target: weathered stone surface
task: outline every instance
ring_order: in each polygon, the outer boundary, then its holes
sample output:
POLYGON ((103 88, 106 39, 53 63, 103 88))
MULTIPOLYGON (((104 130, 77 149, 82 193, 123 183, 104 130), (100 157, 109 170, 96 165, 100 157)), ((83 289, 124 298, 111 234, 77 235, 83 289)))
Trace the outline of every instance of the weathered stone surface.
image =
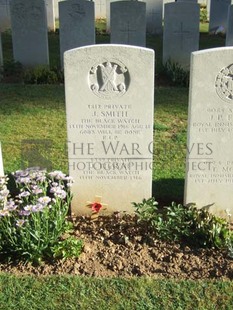
POLYGON ((147 33, 152 34, 157 34, 155 35, 162 34, 162 18, 163 4, 163 0, 146 0, 146 29, 147 33))
POLYGON ((229 5, 231 4, 231 0, 211 0, 210 7, 210 13, 209 28, 209 32, 215 32, 221 25, 226 31, 227 23, 227 17, 229 5))
POLYGON ((54 0, 45 0, 46 8, 47 18, 47 22, 48 30, 51 31, 55 31, 55 13, 54 4, 54 0))
POLYGON ((195 203, 198 207, 209 206, 211 211, 221 216, 226 215, 225 211, 227 208, 232 215, 233 213, 233 113, 233 47, 219 48, 192 53, 190 93, 189 108, 188 143, 187 162, 185 192, 185 203, 195 203))
POLYGON ((165 5, 164 27, 163 46, 163 61, 164 65, 169 60, 174 63, 178 63, 182 67, 185 69, 189 69, 190 63, 190 58, 191 52, 198 50, 199 46, 199 23, 200 9, 198 4, 194 3, 180 2, 174 3, 169 3, 165 5))
POLYGON ((231 5, 230 7, 229 5, 228 18, 227 28, 226 39, 226 46, 233 46, 233 5, 231 5))
POLYGON ((12 0, 10 4, 13 48, 14 60, 19 62, 26 66, 46 65, 49 64, 48 39, 47 30, 47 19, 46 15, 45 2, 42 0, 12 0))
POLYGON ((146 5, 144 2, 134 1, 118 1, 110 3, 111 21, 110 20, 111 36, 111 43, 135 45, 136 46, 146 46, 146 5))
POLYGON ((106 0, 96 0, 94 1, 95 7, 95 18, 98 19, 102 18, 106 18, 106 0))
POLYGON ((90 1, 80 0, 71 0, 67 1, 61 1, 59 4, 60 28, 60 49, 61 65, 63 68, 63 56, 65 51, 82 46, 95 44, 95 29, 94 6, 94 2, 90 1))
POLYGON ((0 33, 2 30, 2 32, 6 30, 11 28, 10 16, 9 1, 10 0, 0 0, 0 33))
POLYGON ((122 45, 96 45, 76 49, 65 52, 64 58, 65 70, 65 83, 67 115, 69 167, 70 175, 76 180, 73 189, 74 195, 72 209, 75 213, 87 213, 91 210, 86 206, 92 202, 105 203, 107 212, 120 211, 133 211, 132 202, 151 197, 152 181, 153 110, 154 102, 153 98, 154 88, 154 52, 148 49, 122 45))

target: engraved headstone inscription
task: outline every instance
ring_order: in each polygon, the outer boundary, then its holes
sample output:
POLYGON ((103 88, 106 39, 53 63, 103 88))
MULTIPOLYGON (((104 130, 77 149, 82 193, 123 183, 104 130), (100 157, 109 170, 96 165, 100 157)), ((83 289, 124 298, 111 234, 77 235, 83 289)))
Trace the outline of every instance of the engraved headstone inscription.
POLYGON ((231 5, 230 7, 229 5, 228 16, 227 30, 226 37, 226 46, 233 46, 233 5, 231 5))
POLYGON ((169 3, 165 5, 164 31, 163 40, 163 64, 170 60, 172 62, 178 64, 185 69, 189 69, 190 63, 190 56, 191 52, 198 50, 199 46, 199 27, 200 9, 198 4, 194 3, 180 2, 174 3, 169 3))
POLYGON ((60 29, 60 49, 61 65, 63 68, 63 56, 65 51, 82 46, 95 44, 95 29, 94 6, 94 2, 83 0, 70 0, 68 1, 63 1, 59 3, 60 29))
POLYGON ((186 175, 185 194, 185 204, 194 203, 199 207, 204 207, 209 208, 209 211, 224 217, 226 208, 232 215, 233 209, 233 105, 233 47, 225 47, 195 52, 192 54, 189 105, 188 137, 186 175))
POLYGON ((19 62, 25 66, 48 65, 49 63, 48 40, 46 11, 45 4, 44 0, 11 0, 10 3, 11 18, 12 30, 12 34, 13 50, 14 60, 19 62))
POLYGON ((229 5, 231 5, 231 0, 211 0, 210 4, 210 8, 209 27, 209 32, 215 32, 221 25, 226 31, 227 23, 227 18, 229 5))
POLYGON ((64 53, 66 106, 68 138, 69 174, 74 178, 75 182, 72 188, 74 196, 72 204, 72 211, 77 214, 84 214, 89 212, 87 206, 96 197, 100 197, 107 206, 107 212, 122 211, 133 211, 132 202, 151 197, 152 181, 153 128, 154 84, 154 52, 149 49, 132 46, 120 45, 110 45, 106 44, 77 48, 64 53))
POLYGON ((138 1, 118 1, 110 3, 110 11, 111 19, 110 23, 111 33, 111 43, 124 44, 139 46, 146 46, 146 3, 138 1))
POLYGON ((9 2, 11 0, 0 0, 0 31, 2 32, 8 29, 10 29, 11 25, 10 19, 10 15, 9 2))

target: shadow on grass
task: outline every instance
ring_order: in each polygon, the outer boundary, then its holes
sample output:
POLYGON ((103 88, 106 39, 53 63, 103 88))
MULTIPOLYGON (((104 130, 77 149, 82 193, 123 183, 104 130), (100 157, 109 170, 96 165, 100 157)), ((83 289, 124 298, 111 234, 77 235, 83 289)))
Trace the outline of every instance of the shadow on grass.
POLYGON ((170 204, 174 201, 174 202, 183 204, 184 183, 184 179, 177 179, 173 178, 175 179, 162 179, 153 181, 152 188, 152 195, 159 204, 160 206, 164 206, 170 204))

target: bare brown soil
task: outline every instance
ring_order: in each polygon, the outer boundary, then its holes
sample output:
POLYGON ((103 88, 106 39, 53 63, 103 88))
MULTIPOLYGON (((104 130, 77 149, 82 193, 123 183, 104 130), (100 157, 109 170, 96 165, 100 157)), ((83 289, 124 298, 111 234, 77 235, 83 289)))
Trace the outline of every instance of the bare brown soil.
POLYGON ((18 274, 49 275, 56 274, 60 274, 82 275, 100 277, 115 277, 148 276, 156 278, 202 279, 233 279, 233 259, 229 257, 227 252, 214 249, 198 249, 190 247, 184 244, 163 242, 154 238, 152 234, 147 227, 138 224, 135 217, 127 215, 122 216, 118 214, 115 214, 110 217, 99 217, 95 222, 86 217, 73 218, 75 229, 75 235, 84 241, 84 246, 83 251, 79 258, 45 263, 39 266, 32 266, 31 264, 15 263, 0 263, 0 271, 18 274))

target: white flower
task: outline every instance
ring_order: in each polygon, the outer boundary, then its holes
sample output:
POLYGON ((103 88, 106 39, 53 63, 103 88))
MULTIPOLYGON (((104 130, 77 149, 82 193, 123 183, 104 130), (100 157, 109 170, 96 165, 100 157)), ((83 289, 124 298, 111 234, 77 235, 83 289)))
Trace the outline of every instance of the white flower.
POLYGON ((19 194, 19 198, 26 197, 30 196, 30 193, 28 191, 24 191, 19 194))
POLYGON ((38 204, 33 206, 32 211, 32 212, 36 213, 34 212, 39 212, 43 210, 45 207, 46 206, 39 203, 38 204))
POLYGON ((25 211, 30 211, 31 212, 34 205, 26 205, 24 208, 25 211))
POLYGON ((6 210, 12 211, 18 208, 17 207, 17 206, 13 200, 12 199, 8 201, 7 201, 4 208, 6 210))
POLYGON ((9 210, 3 209, 5 210, 0 210, 0 217, 9 216, 10 216, 10 214, 9 210))
POLYGON ((50 173, 49 172, 49 176, 56 179, 60 180, 64 180, 66 177, 66 175, 60 171, 54 171, 50 173))
POLYGON ((230 213, 230 209, 226 209, 225 211, 228 217, 231 217, 233 215, 230 213))
POLYGON ((27 220, 20 219, 16 221, 16 226, 18 227, 22 227, 26 221, 27 220))
POLYGON ((51 198, 47 196, 43 196, 45 197, 41 197, 38 199, 38 203, 39 203, 45 206, 48 204, 49 204, 49 203, 51 200, 51 198))
POLYGON ((32 193, 36 195, 37 195, 43 192, 42 190, 39 186, 35 185, 32 187, 32 193))

